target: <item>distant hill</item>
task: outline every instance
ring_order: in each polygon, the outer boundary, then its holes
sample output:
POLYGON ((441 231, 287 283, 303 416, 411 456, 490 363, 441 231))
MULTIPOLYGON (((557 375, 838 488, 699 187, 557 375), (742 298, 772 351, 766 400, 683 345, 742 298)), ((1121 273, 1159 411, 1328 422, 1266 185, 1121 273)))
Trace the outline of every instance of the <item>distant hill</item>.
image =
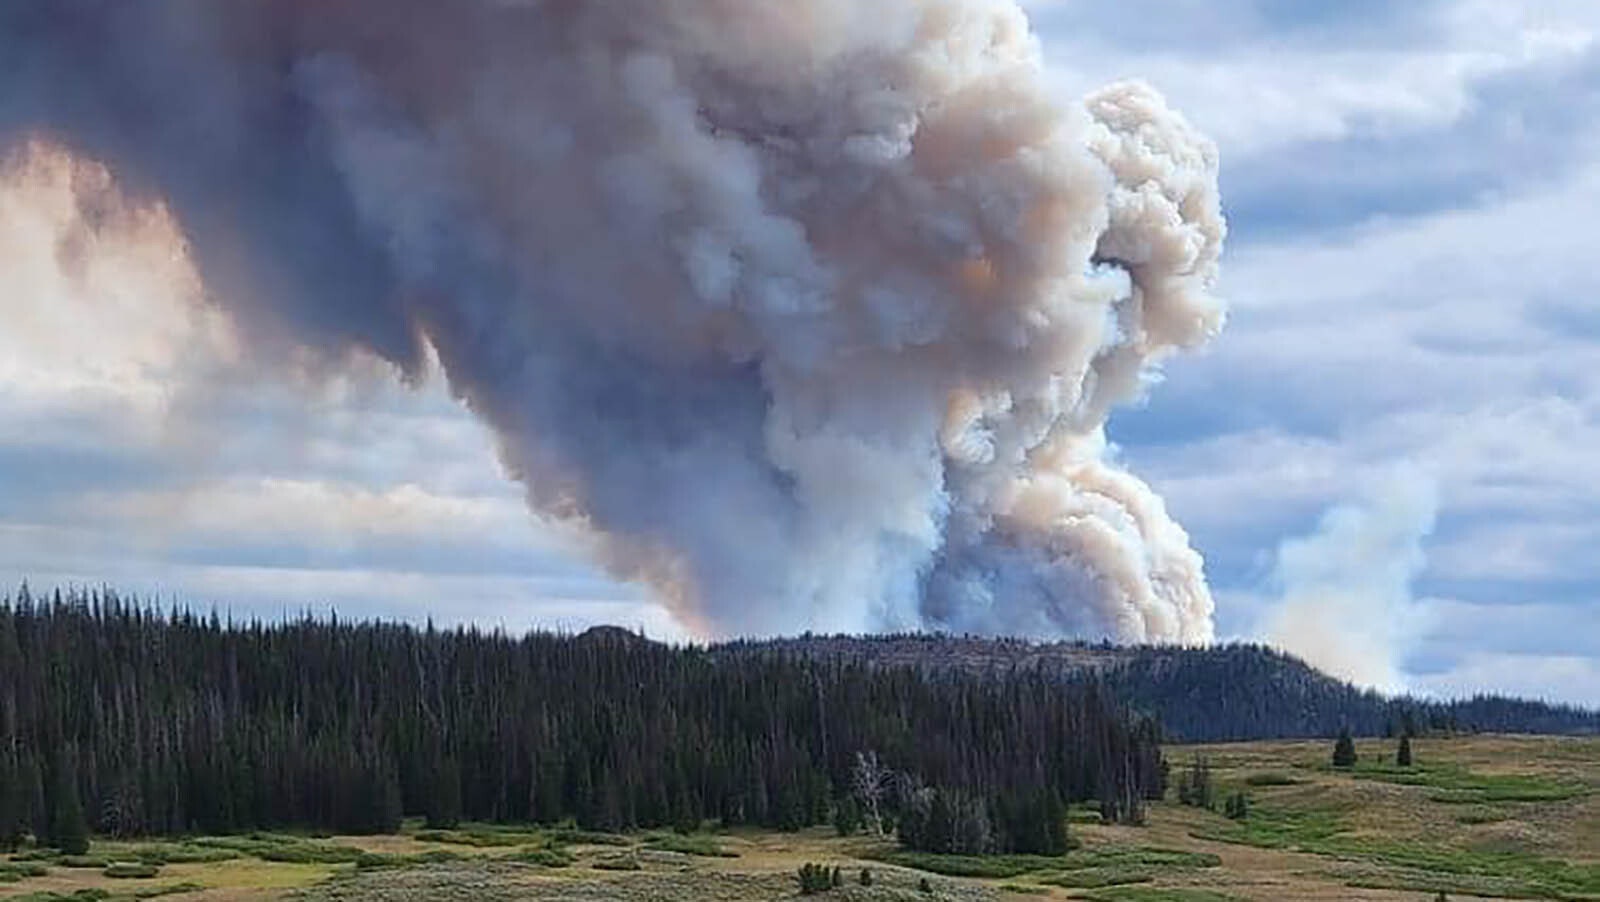
POLYGON ((1405 730, 1600 735, 1600 711, 1497 696, 1483 696, 1448 702, 1385 695, 1357 687, 1319 671, 1295 657, 1261 645, 1233 644, 1199 648, 1164 646, 1120 646, 1074 642, 1038 643, 1016 639, 905 634, 865 637, 807 635, 790 639, 736 642, 711 647, 714 656, 775 655, 834 658, 870 664, 1000 675, 1021 669, 1042 672, 1072 683, 1097 681, 1111 688, 1122 701, 1160 720, 1169 739, 1195 742, 1330 736, 1347 727, 1360 736, 1391 735, 1405 730))

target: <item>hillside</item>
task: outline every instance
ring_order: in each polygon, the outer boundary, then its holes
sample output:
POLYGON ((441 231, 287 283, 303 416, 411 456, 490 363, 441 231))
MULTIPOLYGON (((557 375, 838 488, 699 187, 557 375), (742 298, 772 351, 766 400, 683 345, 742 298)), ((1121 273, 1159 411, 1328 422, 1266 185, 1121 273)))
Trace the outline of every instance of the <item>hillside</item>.
POLYGON ((933 671, 1003 675, 1020 670, 1036 672, 1074 683, 1097 681, 1109 687, 1121 700, 1160 720, 1169 739, 1194 742, 1329 736, 1347 727, 1359 735, 1382 736, 1406 730, 1591 735, 1600 733, 1600 712, 1490 695, 1445 703, 1408 697, 1390 697, 1357 687, 1316 670, 1298 658, 1260 645, 1234 644, 1200 648, 1165 646, 1118 646, 1077 642, 1036 643, 1015 639, 906 634, 871 637, 805 635, 799 638, 728 643, 709 649, 714 656, 795 656, 833 659, 885 666, 913 666, 933 671))

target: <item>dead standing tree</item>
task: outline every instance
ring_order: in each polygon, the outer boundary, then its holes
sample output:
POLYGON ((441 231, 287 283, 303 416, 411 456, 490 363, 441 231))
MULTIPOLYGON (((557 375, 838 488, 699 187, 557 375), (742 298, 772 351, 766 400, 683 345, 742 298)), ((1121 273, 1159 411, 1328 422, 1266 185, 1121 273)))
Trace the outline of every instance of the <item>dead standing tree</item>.
POLYGON ((882 836, 883 826, 881 812, 881 801, 888 788, 892 775, 891 771, 882 765, 874 751, 858 751, 852 775, 853 790, 860 804, 869 828, 873 835, 882 836))

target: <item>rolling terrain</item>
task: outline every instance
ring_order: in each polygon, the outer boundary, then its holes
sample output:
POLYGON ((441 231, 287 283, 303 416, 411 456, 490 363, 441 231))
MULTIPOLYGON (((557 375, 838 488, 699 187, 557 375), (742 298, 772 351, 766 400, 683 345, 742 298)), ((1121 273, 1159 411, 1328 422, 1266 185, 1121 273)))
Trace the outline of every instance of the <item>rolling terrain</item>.
POLYGON ((1016 639, 911 634, 882 636, 816 636, 732 643, 710 647, 712 657, 804 657, 938 672, 988 675, 998 678, 1021 672, 1043 673, 1069 683, 1097 682, 1111 689, 1116 697, 1161 722, 1166 736, 1175 741, 1202 742, 1331 736, 1345 728, 1364 736, 1396 735, 1407 730, 1600 735, 1600 711, 1499 696, 1485 696, 1444 703, 1408 697, 1392 697, 1339 680, 1286 653, 1262 645, 1236 644, 1200 647, 1093 644, 1080 641, 1045 643, 1016 639))

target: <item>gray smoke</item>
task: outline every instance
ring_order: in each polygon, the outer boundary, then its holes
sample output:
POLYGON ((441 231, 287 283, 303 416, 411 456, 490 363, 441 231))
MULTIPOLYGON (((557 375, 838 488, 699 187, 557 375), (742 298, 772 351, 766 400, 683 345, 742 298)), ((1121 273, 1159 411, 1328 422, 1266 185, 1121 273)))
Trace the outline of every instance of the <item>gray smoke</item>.
POLYGON ((338 359, 353 351, 373 353, 418 379, 433 348, 453 391, 496 431, 504 459, 538 512, 582 527, 610 571, 651 585, 688 624, 708 633, 921 628, 1195 642, 1212 638, 1212 604, 1198 556, 1150 489, 1111 461, 1102 429, 1113 406, 1137 397, 1165 355, 1204 342, 1221 327, 1221 304, 1209 294, 1223 237, 1215 150, 1144 85, 1116 84, 1074 104, 1051 95, 1025 15, 1009 0, 620 0, 159 0, 13 0, 0 5, 0 155, 41 139, 109 167, 124 195, 170 208, 208 292, 252 343, 338 359))

